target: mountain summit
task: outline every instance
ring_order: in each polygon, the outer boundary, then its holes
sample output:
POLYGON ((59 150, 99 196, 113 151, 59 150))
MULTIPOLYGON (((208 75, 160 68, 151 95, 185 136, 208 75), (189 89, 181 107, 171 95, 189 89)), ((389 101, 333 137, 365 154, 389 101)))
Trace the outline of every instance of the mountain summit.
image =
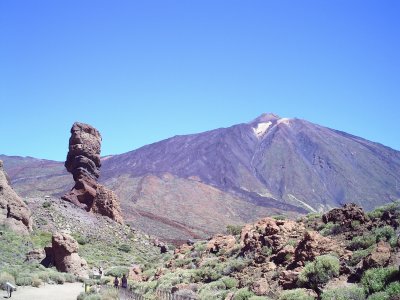
MULTIPOLYGON (((102 173, 99 180, 115 191, 120 198, 124 218, 145 231, 171 239, 205 236, 222 229, 228 224, 248 222, 269 214, 295 214, 326 210, 352 201, 368 209, 400 198, 400 153, 388 147, 339 131, 294 118, 282 118, 269 112, 250 122, 191 135, 177 136, 122 154, 112 156, 102 160, 102 173)), ((55 172, 54 163, 46 163, 42 169, 35 169, 35 177, 26 177, 30 164, 23 158, 24 167, 19 166, 20 172, 16 171, 18 165, 17 158, 3 157, 6 165, 14 166, 9 172, 16 187, 24 197, 34 193, 59 194, 63 187, 64 173, 55 172), (58 176, 57 185, 52 187, 49 182, 54 182, 54 176, 58 176), (32 186, 39 186, 40 190, 32 190, 32 186), (53 165, 51 171, 46 165, 53 165)), ((32 165, 39 166, 36 160, 32 165)))

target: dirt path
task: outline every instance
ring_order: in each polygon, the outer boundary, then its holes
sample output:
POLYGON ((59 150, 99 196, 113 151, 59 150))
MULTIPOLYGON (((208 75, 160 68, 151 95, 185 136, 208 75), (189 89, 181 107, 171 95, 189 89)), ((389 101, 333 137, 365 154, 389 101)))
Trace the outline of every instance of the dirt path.
MULTIPOLYGON (((13 292, 12 295, 11 300, 72 300, 76 300, 79 293, 84 291, 82 283, 66 283, 62 285, 51 285, 47 284, 39 288, 29 287, 18 287, 17 291, 13 292)), ((1 291, 0 300, 7 299, 7 294, 5 291, 1 291)))

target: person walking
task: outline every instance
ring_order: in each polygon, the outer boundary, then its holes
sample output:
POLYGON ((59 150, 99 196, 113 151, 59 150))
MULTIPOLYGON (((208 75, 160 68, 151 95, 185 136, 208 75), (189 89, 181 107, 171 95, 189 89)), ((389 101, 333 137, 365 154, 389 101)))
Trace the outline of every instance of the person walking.
POLYGON ((124 273, 123 276, 121 280, 121 286, 122 288, 126 288, 128 287, 126 275, 124 273))
POLYGON ((6 287, 8 295, 8 298, 11 298, 12 294, 12 293, 15 289, 15 285, 14 287, 10 282, 6 282, 6 287))
POLYGON ((118 276, 115 276, 114 283, 114 288, 117 288, 118 290, 119 286, 119 281, 118 276))

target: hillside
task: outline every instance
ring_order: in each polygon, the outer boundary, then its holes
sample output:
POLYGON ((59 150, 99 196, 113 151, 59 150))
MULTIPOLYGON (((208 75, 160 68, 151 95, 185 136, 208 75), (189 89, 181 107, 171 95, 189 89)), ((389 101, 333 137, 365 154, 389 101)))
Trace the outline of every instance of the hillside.
MULTIPOLYGON (((294 215, 311 211, 323 211, 352 201, 368 210, 396 199, 400 198, 400 152, 376 143, 355 136, 298 119, 281 118, 272 114, 264 114, 251 122, 192 135, 176 136, 123 154, 103 157, 100 181, 115 191, 121 199, 121 207, 125 219, 139 228, 170 240, 204 237, 222 230, 229 224, 238 224, 253 221, 260 217, 279 214, 294 215)), ((72 178, 64 170, 63 163, 27 158, 0 156, 16 190, 21 196, 42 196, 48 194, 58 197, 73 186, 72 178)))

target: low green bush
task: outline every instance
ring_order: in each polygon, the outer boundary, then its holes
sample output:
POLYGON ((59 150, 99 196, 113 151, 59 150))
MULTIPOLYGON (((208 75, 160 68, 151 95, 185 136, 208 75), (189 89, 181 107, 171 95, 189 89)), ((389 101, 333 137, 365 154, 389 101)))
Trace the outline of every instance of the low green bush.
POLYGON ((129 253, 131 250, 131 246, 127 244, 122 244, 118 246, 118 250, 122 251, 126 253, 129 253))
POLYGON ((353 252, 351 257, 348 263, 351 266, 356 266, 360 261, 371 253, 373 249, 373 247, 371 247, 367 249, 357 250, 353 252))
POLYGON ((122 277, 123 274, 125 274, 125 275, 129 273, 129 268, 127 267, 121 266, 117 266, 119 267, 113 267, 107 270, 105 273, 106 276, 110 276, 115 277, 115 276, 122 277))
POLYGON ((283 291, 279 297, 279 300, 315 300, 315 298, 307 293, 305 289, 295 289, 291 290, 283 291))
POLYGON ((366 298, 363 288, 356 286, 349 286, 347 287, 343 287, 331 289, 324 291, 321 297, 321 300, 350 300, 348 299, 357 300, 365 300, 366 298))
POLYGON ((351 241, 348 246, 349 249, 353 251, 362 249, 366 249, 370 247, 376 243, 376 236, 373 234, 365 234, 367 235, 358 236, 354 237, 351 241))
POLYGON ((391 297, 398 296, 400 295, 400 282, 396 281, 391 283, 385 288, 385 292, 391 297))
POLYGON ((25 275, 17 277, 16 281, 16 285, 21 286, 30 286, 32 283, 32 276, 28 275, 25 275))
POLYGON ((299 285, 306 287, 310 287, 314 289, 319 285, 328 282, 332 278, 339 275, 339 271, 340 267, 339 260, 337 257, 330 255, 322 255, 318 257, 313 261, 307 264, 299 276, 299 285))
POLYGON ((247 299, 249 300, 271 300, 271 299, 265 296, 251 296, 251 297, 247 299))
POLYGON ((243 288, 236 291, 233 297, 233 300, 248 300, 250 297, 255 296, 253 292, 252 292, 247 288, 243 288))
POLYGON ((342 228, 339 224, 336 224, 332 222, 329 222, 324 225, 324 227, 320 230, 320 234, 324 236, 339 234, 341 232, 342 228))
POLYGON ((49 279, 53 281, 58 284, 63 284, 65 283, 65 279, 64 274, 56 272, 53 272, 49 273, 49 279))
POLYGON ((385 226, 376 228, 374 231, 374 233, 376 238, 376 242, 383 240, 384 241, 389 241, 394 237, 396 236, 396 233, 392 226, 387 225, 385 226))
POLYGON ((242 225, 227 225, 226 230, 228 234, 235 235, 240 235, 241 233, 241 231, 243 227, 242 225))
POLYGON ((45 208, 49 208, 51 206, 51 202, 47 201, 45 201, 44 203, 43 201, 42 207, 45 208))
POLYGON ((367 299, 370 300, 390 300, 390 296, 385 292, 376 292, 378 293, 374 293, 370 295, 367 299))
POLYGON ((71 283, 76 282, 77 280, 76 276, 72 275, 74 274, 65 273, 64 276, 66 282, 71 283))
POLYGON ((234 278, 226 276, 220 279, 225 285, 227 290, 234 288, 236 288, 238 285, 238 281, 234 278))
POLYGON ((370 294, 377 292, 383 291, 388 284, 395 279, 398 274, 398 269, 394 267, 388 267, 386 268, 373 268, 366 271, 362 277, 361 282, 363 286, 365 291, 370 294))

